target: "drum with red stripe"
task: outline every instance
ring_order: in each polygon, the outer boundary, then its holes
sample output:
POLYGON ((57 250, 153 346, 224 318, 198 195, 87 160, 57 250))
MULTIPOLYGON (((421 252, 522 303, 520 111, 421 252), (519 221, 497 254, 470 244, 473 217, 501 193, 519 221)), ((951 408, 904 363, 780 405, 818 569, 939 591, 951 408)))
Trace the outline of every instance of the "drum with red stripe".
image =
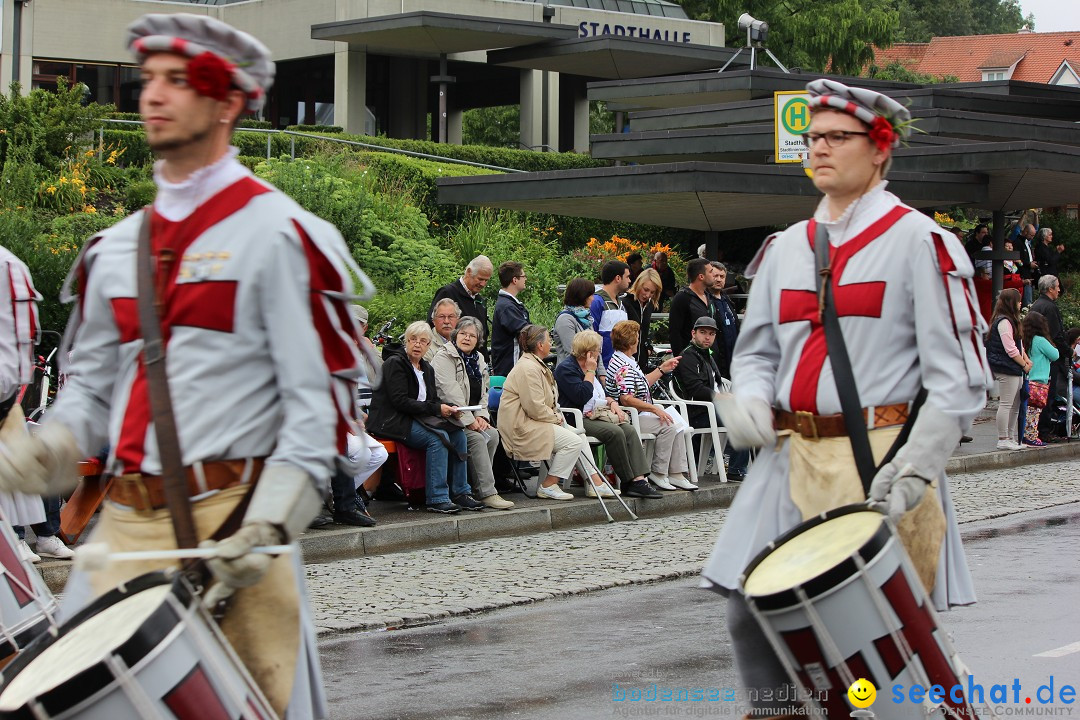
POLYGON ((739 582, 749 606, 797 686, 803 690, 806 702, 824 709, 830 717, 847 717, 853 709, 847 701, 847 690, 859 677, 871 681, 879 691, 872 709, 876 718, 889 720, 936 714, 968 720, 977 716, 964 696, 968 674, 946 635, 938 626, 936 614, 890 520, 885 515, 858 504, 833 510, 800 524, 773 542, 749 564, 739 582), (944 689, 944 700, 934 703, 928 696, 921 708, 909 702, 893 703, 890 687, 900 684, 906 689, 917 683, 928 689, 937 684, 944 689))
POLYGON ((4 575, 0 587, 0 667, 53 625, 58 606, 55 599, 37 570, 31 563, 23 559, 18 550, 18 539, 8 522, 0 522, 0 571, 4 575))
POLYGON ((35 642, 0 673, 0 718, 106 720, 122 718, 175 718, 179 720, 267 720, 277 717, 214 622, 203 609, 200 598, 181 577, 159 572, 144 575, 102 596, 78 614, 35 642))

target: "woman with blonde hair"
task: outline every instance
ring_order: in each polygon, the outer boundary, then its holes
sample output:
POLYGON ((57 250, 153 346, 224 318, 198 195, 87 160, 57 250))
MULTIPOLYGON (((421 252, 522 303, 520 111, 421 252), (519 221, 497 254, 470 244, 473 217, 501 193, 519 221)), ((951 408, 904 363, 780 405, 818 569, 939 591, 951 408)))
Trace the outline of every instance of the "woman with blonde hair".
POLYGON ((586 455, 588 444, 584 437, 563 426, 565 422, 557 403, 558 393, 554 377, 544 361, 551 350, 551 340, 548 330, 542 326, 531 324, 524 327, 518 336, 522 354, 506 379, 500 404, 498 421, 501 438, 508 455, 519 461, 549 461, 548 475, 539 483, 537 494, 541 499, 572 500, 574 496, 561 490, 559 483, 569 477, 576 464, 580 463, 584 475, 590 477, 591 483, 586 483, 589 491, 602 497, 613 497, 612 493, 586 455))
POLYGON ((1031 369, 1032 364, 1024 349, 1022 328, 1020 319, 1021 295, 1015 288, 1006 288, 999 294, 994 310, 986 343, 987 358, 994 375, 999 394, 999 404, 996 416, 998 439, 997 450, 1023 450, 1024 446, 1016 441, 1021 388, 1023 374, 1031 369))
POLYGON ((640 273, 623 298, 622 303, 628 320, 639 323, 639 340, 636 352, 634 355, 640 367, 647 367, 649 358, 651 321, 654 310, 658 310, 663 286, 659 273, 654 268, 646 268, 640 273))

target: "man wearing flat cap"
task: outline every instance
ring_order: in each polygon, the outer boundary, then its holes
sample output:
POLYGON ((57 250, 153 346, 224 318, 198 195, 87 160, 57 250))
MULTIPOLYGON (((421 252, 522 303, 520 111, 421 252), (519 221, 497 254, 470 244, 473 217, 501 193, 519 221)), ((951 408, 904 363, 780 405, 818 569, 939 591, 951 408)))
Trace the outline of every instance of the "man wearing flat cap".
MULTIPOLYGON (((253 547, 292 542, 315 516, 354 417, 355 381, 362 377, 356 331, 348 305, 353 299, 351 273, 364 280, 336 229, 309 213, 238 163, 230 139, 239 115, 261 108, 275 71, 269 52, 258 40, 212 18, 185 14, 150 14, 128 27, 128 46, 141 66, 140 108, 148 142, 158 158, 153 172, 158 191, 153 205, 88 240, 65 285, 65 296, 76 303, 64 344, 72 349, 66 382, 37 438, 0 452, 0 486, 43 492, 60 484, 78 459, 110 446, 107 470, 115 477, 92 540, 107 543, 113 552, 177 546, 164 498, 158 424, 152 420, 138 299, 137 246, 148 244, 165 358, 167 382, 198 542, 213 536, 219 553, 209 564, 216 579, 207 596, 222 597, 235 589, 220 626, 279 716, 304 718, 326 715, 318 661, 297 552, 274 558, 249 552, 253 547), (238 519, 230 532, 213 534, 231 516, 238 519)), ((88 601, 127 579, 166 566, 166 562, 115 563, 105 571, 73 575, 66 594, 69 605, 88 601)))
MULTIPOLYGON (((976 307, 972 264, 959 240, 888 192, 885 179, 895 149, 910 130, 910 114, 900 103, 880 94, 821 78, 808 84, 812 121, 805 135, 814 184, 824 195, 813 217, 767 239, 746 273, 755 278, 732 364, 733 393, 715 398, 733 446, 761 448, 732 506, 703 574, 706 583, 728 596, 728 623, 742 680, 751 691, 754 717, 786 716, 799 710, 774 698, 791 696, 788 677, 739 591, 739 575, 768 543, 805 520, 836 507, 866 500, 842 409, 819 302, 815 251, 819 243, 828 243, 822 264, 850 361, 869 437, 874 468, 896 440, 922 387, 927 393, 907 436, 891 461, 871 471, 870 499, 899 521, 900 533, 910 551, 904 525, 917 511, 937 512, 938 535, 932 538, 921 523, 912 536, 924 540, 920 577, 938 610, 975 601, 944 473, 946 462, 983 403, 990 379, 981 340, 985 327, 976 307)), ((849 711, 836 688, 829 690, 829 715, 849 711)))

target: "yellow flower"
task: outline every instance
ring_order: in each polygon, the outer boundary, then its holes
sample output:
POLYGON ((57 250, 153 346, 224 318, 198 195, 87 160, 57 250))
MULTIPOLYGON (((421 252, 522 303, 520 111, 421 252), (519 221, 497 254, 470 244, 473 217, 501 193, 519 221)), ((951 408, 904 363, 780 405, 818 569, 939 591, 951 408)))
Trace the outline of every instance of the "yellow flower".
POLYGON ((87 214, 96 214, 97 212, 96 208, 90 205, 85 205, 82 211, 87 214))
POLYGON ((87 150, 84 155, 84 156, 88 158, 93 156, 95 151, 91 150, 87 150))

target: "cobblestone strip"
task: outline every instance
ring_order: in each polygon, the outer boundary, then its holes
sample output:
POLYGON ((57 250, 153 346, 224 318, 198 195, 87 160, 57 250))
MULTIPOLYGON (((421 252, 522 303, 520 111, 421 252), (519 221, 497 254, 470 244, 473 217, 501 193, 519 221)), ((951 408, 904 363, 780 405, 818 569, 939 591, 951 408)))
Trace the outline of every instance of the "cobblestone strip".
MULTIPOLYGON (((322 634, 417 625, 452 616, 534 602, 616 586, 669 579, 697 573, 710 552, 726 511, 712 511, 550 532, 513 538, 500 538, 390 554, 362 557, 305 567, 317 630, 322 634)), ((961 523, 1080 501, 1080 463, 1073 461, 958 475, 952 478, 953 497, 961 523)))

